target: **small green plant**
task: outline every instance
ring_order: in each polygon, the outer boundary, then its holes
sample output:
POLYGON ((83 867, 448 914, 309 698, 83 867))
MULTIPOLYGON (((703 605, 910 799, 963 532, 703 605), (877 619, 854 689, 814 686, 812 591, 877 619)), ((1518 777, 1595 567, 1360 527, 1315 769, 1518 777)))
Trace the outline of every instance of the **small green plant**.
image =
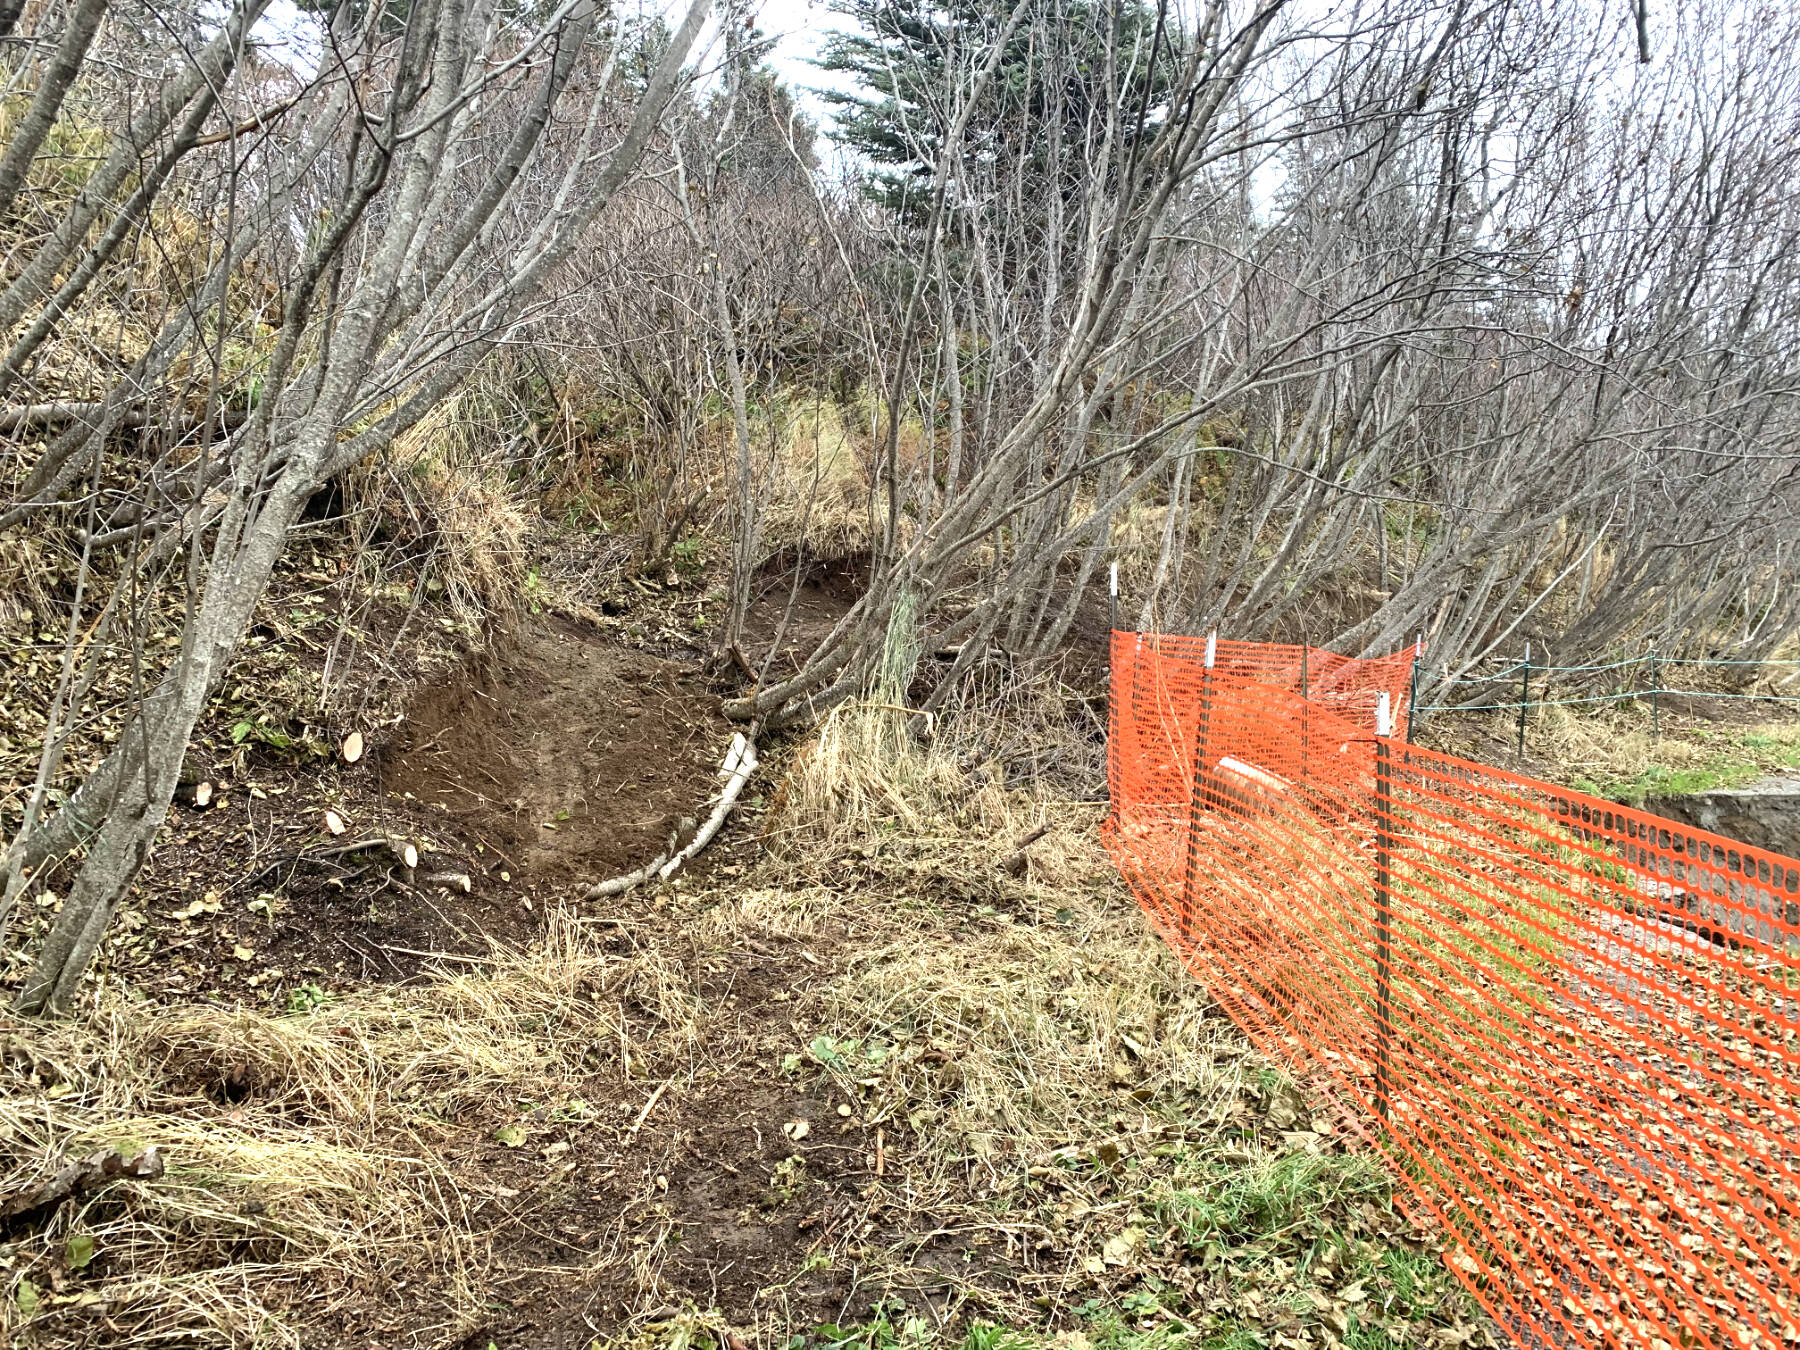
POLYGON ((1265 1097, 1272 1098, 1280 1095, 1287 1089, 1289 1081, 1285 1075, 1273 1068, 1264 1065, 1256 1068, 1252 1074, 1252 1080, 1260 1094, 1265 1097))
POLYGON ((968 1330, 960 1350, 1029 1350, 1031 1342, 1010 1328, 986 1323, 977 1323, 968 1330))
POLYGON ((591 1119, 595 1109, 581 1097, 572 1097, 550 1109, 549 1120, 561 1122, 575 1122, 591 1119))
POLYGON ((522 583, 522 591, 529 612, 535 616, 543 613, 548 598, 548 590, 536 566, 527 567, 522 583))
POLYGON ((808 1180, 805 1169, 805 1161, 800 1155, 791 1155, 776 1164, 772 1171, 769 1185, 760 1202, 762 1209, 776 1209, 788 1203, 805 1190, 808 1180))
POLYGON ((1387 1301, 1397 1307, 1410 1308, 1442 1296, 1449 1274, 1438 1256, 1430 1252, 1397 1247, 1391 1247, 1381 1252, 1379 1260, 1373 1263, 1373 1269, 1388 1290, 1387 1301))
POLYGON ((67 1238, 64 1245, 65 1260, 70 1270, 79 1271, 90 1265, 96 1254, 96 1241, 91 1233, 76 1233, 67 1238))
POLYGON ((242 744, 248 740, 285 752, 295 749, 295 739, 279 728, 268 724, 260 718, 255 720, 245 719, 238 722, 232 727, 230 735, 234 744, 242 744))
MULTIPOLYGON (((1121 1315, 1121 1308, 1097 1300, 1090 1300, 1077 1310, 1089 1321, 1088 1337, 1097 1350, 1175 1350, 1194 1343, 1180 1331, 1174 1322, 1162 1321, 1147 1329, 1126 1315, 1121 1315)), ((1231 1350, 1238 1350, 1237 1346, 1229 1342, 1220 1342, 1231 1350)), ((1262 1350, 1262 1342, 1250 1342, 1258 1350, 1262 1350)), ((1210 1339, 1203 1344, 1210 1349, 1215 1343, 1210 1339)))
POLYGON ((1196 1190, 1174 1190, 1159 1203, 1158 1214, 1190 1247, 1204 1248, 1207 1242, 1227 1236, 1236 1241, 1272 1235, 1294 1226, 1325 1229, 1331 1213, 1351 1203, 1385 1198, 1389 1184, 1377 1168, 1361 1155, 1293 1152, 1251 1169, 1235 1172, 1196 1190))
MULTIPOLYGON (((871 1305, 871 1320, 856 1324, 825 1324, 815 1327, 811 1341, 818 1350, 921 1350, 936 1340, 932 1325, 923 1318, 905 1317, 897 1326, 891 1318, 905 1311, 899 1300, 884 1300, 871 1305)), ((801 1350, 808 1339, 797 1337, 789 1342, 788 1350, 801 1350)))
POLYGON ((286 1003, 287 1011, 291 1014, 299 1015, 312 1013, 330 1001, 331 995, 316 983, 307 983, 296 986, 288 992, 286 1003))
MULTIPOLYGON (((805 1056, 848 1090, 858 1082, 877 1072, 893 1053, 893 1046, 885 1041, 876 1039, 838 1038, 822 1035, 814 1038, 807 1047, 805 1056)), ((783 1069, 791 1072, 798 1067, 798 1058, 791 1056, 783 1059, 783 1069), (796 1059, 791 1069, 788 1059, 796 1059)))
POLYGON ((1352 1318, 1343 1338, 1343 1344, 1347 1350, 1401 1350, 1399 1343, 1378 1327, 1367 1326, 1359 1319, 1352 1318))
POLYGON ((589 533, 605 532, 607 527, 601 511, 599 498, 588 492, 580 492, 571 497, 563 508, 562 521, 566 529, 586 529, 589 533))

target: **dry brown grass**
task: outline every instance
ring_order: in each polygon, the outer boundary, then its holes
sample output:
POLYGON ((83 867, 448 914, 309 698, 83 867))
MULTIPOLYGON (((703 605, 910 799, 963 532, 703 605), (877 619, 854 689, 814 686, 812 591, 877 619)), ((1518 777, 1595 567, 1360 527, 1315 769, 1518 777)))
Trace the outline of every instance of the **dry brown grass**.
POLYGON ((841 705, 828 715, 816 736, 796 756, 784 788, 785 809, 777 825, 778 837, 813 861, 822 852, 844 847, 883 828, 916 832, 941 815, 967 787, 967 776, 951 754, 934 745, 913 749, 908 723, 920 720, 887 706, 861 702, 841 705))
POLYGON ((0 1328, 43 1345, 75 1344, 98 1335, 100 1318, 138 1343, 172 1337, 184 1343, 299 1345, 304 1326, 378 1290, 429 1287, 443 1325, 413 1330, 425 1340, 450 1338, 479 1319, 489 1251, 469 1220, 470 1182, 438 1160, 444 1139, 484 1131, 519 1098, 554 1099, 619 1033, 619 1001, 630 1000, 678 1047, 700 1034, 701 1014, 684 974, 656 950, 609 957, 578 920, 557 915, 544 941, 527 951, 498 951, 489 965, 410 988, 362 994, 287 1017, 205 1006, 153 1010, 113 996, 78 1021, 6 1025, 8 1092, 0 1107, 1 1194, 105 1145, 156 1145, 168 1160, 168 1174, 158 1181, 120 1182, 56 1213, 49 1224, 14 1242, 0 1328), (77 1237, 92 1238, 92 1266, 76 1278, 77 1237))
POLYGON ((831 401, 818 399, 778 401, 762 412, 762 426, 752 433, 755 444, 774 447, 767 455, 766 506, 762 522, 762 551, 771 555, 800 544, 814 558, 837 559, 856 555, 870 548, 871 484, 865 463, 869 453, 869 421, 858 408, 844 409, 831 401))
POLYGON ((1012 687, 1004 718, 964 709, 920 742, 879 705, 842 708, 796 759, 778 825, 785 846, 772 871, 782 882, 715 906, 703 920, 718 936, 834 937, 845 959, 812 1007, 814 1033, 787 1061, 797 1079, 815 1075, 858 1103, 858 1118, 884 1129, 904 1176, 870 1199, 899 1236, 855 1255, 865 1276, 917 1311, 919 1290, 939 1286, 927 1317, 884 1312, 856 1332, 860 1345, 959 1343, 967 1317, 1006 1327, 1017 1346, 1062 1342, 1260 1344, 1278 1327, 1297 1344, 1329 1343, 1347 1323, 1330 1281, 1349 1271, 1394 1295, 1363 1328, 1396 1344, 1429 1343, 1439 1329, 1470 1329, 1469 1307, 1425 1243, 1387 1208, 1387 1184, 1271 1066, 1261 1062, 1149 928, 1097 841, 1102 806, 1071 801, 1052 772, 1007 787, 1004 764, 1021 734, 1076 779, 1091 771, 1097 744, 1072 728, 1053 684, 1012 687), (1200 1252, 1232 1291, 1224 1300, 1194 1295, 1200 1252), (1040 827, 1017 876, 1001 865, 1040 827), (1077 1306, 1089 1308, 1088 1331, 1071 1331, 1077 1306))
POLYGON ((428 546, 434 575, 457 622, 472 637, 478 637, 494 619, 518 612, 527 570, 531 524, 524 502, 506 484, 504 452, 509 440, 510 413, 477 385, 459 390, 395 442, 385 464, 366 464, 354 472, 355 495, 388 515, 398 537, 428 546))
MULTIPOLYGON (((1711 706, 1696 700, 1692 709, 1664 709, 1659 734, 1647 700, 1611 705, 1533 708, 1527 724, 1527 754, 1533 773, 1606 797, 1638 804, 1647 796, 1676 795, 1738 785, 1766 774, 1790 773, 1800 765, 1800 717, 1740 722, 1716 720, 1707 714, 1733 705, 1711 706)), ((1421 736, 1422 743, 1470 758, 1505 765, 1511 764, 1517 731, 1516 714, 1509 710, 1479 715, 1437 714, 1421 736)))

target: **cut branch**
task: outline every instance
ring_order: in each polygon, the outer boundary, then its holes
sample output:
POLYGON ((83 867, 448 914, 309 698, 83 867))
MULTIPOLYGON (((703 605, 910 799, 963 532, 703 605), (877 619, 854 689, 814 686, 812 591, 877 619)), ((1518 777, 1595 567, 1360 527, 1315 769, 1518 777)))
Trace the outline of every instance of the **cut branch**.
POLYGON ((583 899, 591 900, 623 894, 653 879, 665 881, 706 847, 720 830, 733 809, 745 784, 759 765, 755 744, 741 732, 735 736, 718 773, 726 781, 712 812, 687 845, 677 850, 674 839, 654 860, 635 871, 594 884, 584 894, 583 899))

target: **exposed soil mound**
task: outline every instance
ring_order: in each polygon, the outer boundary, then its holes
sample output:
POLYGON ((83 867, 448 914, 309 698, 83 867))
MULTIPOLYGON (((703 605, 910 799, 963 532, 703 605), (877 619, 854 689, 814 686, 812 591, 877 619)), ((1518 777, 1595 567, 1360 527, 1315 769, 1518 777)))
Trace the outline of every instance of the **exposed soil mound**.
POLYGON ((654 855, 681 822, 704 801, 733 730, 696 670, 613 644, 578 623, 549 617, 479 673, 465 673, 420 695, 378 765, 386 791, 444 807, 470 841, 485 843, 525 882, 595 880, 635 868, 654 855))
POLYGON ((746 625, 746 657, 759 670, 773 646, 774 658, 768 678, 775 682, 793 675, 810 652, 824 639, 856 602, 867 585, 868 555, 836 560, 803 560, 796 580, 794 556, 785 551, 767 560, 757 573, 752 587, 746 625))

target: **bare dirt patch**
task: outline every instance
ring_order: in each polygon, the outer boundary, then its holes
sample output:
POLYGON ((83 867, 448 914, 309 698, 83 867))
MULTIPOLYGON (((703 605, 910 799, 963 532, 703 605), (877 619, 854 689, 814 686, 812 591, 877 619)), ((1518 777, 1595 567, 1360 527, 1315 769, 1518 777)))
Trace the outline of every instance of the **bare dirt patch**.
POLYGON ((483 667, 426 690, 375 761, 384 792, 440 808, 458 830, 502 860, 496 865, 524 883, 571 883, 604 878, 642 865, 704 800, 733 731, 696 668, 611 643, 573 619, 548 617, 483 667))
MULTIPOLYGON (((191 789, 180 794, 153 861, 109 941, 108 976, 140 984, 163 998, 217 998, 275 1007, 353 982, 410 980, 435 967, 437 953, 478 960, 496 943, 530 943, 550 909, 580 885, 642 865, 716 788, 715 770, 733 731, 697 667, 624 646, 576 619, 546 616, 497 641, 493 650, 423 684, 400 720, 348 721, 313 733, 319 750, 283 750, 253 738, 234 743, 227 722, 190 755, 192 774, 214 788, 208 806, 197 807, 191 789), (365 734, 369 749, 357 763, 344 763, 336 743, 352 729, 365 734), (417 849, 417 867, 406 867, 395 845, 417 849)), ((743 844, 741 828, 704 857, 710 869, 743 844)))

